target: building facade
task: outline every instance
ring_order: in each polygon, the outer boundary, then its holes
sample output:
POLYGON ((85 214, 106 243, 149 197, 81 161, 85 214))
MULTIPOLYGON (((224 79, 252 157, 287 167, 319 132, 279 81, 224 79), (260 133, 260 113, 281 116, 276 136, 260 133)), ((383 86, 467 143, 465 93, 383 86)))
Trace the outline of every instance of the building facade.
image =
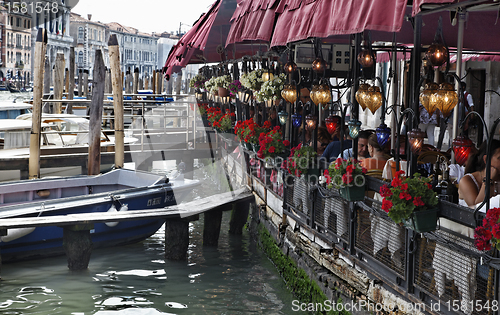
POLYGON ((126 73, 129 69, 132 73, 136 67, 138 68, 140 77, 144 78, 149 76, 153 71, 157 69, 158 55, 158 38, 150 34, 140 32, 135 28, 124 26, 119 23, 114 22, 106 24, 108 26, 110 34, 116 34, 120 49, 120 57, 122 72, 126 73))
POLYGON ((91 20, 91 15, 85 18, 75 13, 70 13, 70 34, 73 39, 73 44, 75 48, 75 67, 77 71, 82 70, 88 70, 91 78, 95 59, 96 50, 100 49, 103 55, 104 62, 107 67, 109 67, 109 58, 107 42, 109 37, 109 32, 105 23, 96 22, 91 20))
POLYGON ((32 55, 31 48, 31 25, 32 27, 31 15, 27 14, 15 13, 11 10, 2 7, 0 18, 2 26, 1 35, 2 40, 1 49, 0 81, 13 81, 23 86, 31 81, 31 59, 32 55))

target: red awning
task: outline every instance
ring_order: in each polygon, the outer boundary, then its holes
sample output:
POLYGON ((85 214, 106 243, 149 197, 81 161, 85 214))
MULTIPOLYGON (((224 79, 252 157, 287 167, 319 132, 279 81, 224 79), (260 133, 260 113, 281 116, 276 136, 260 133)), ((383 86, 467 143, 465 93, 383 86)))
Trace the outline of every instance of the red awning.
POLYGON ((312 37, 325 38, 330 36, 360 33, 366 30, 389 32, 397 32, 401 29, 407 1, 403 0, 348 0, 344 1, 320 0, 281 0, 276 12, 278 16, 271 42, 271 46, 283 46, 288 43, 306 39, 312 37))
POLYGON ((275 20, 275 13, 279 0, 256 0, 250 1, 240 0, 237 5, 237 7, 231 19, 231 26, 226 43, 226 45, 248 41, 260 41, 269 42, 271 37, 275 20))
MULTIPOLYGON (((391 62, 392 60, 392 53, 386 52, 377 52, 377 55, 376 62, 379 63, 391 62)), ((408 53, 401 52, 397 52, 397 57, 396 57, 398 61, 405 60, 410 60, 411 56, 411 51, 406 52, 408 53)))
POLYGON ((421 6, 427 4, 439 4, 452 3, 455 1, 453 0, 413 0, 413 6, 412 15, 414 16, 420 12, 421 10, 421 6))
POLYGON ((205 48, 205 47, 209 32, 218 13, 221 2, 221 0, 217 0, 206 14, 202 15, 189 31, 181 37, 177 44, 173 46, 167 58, 165 65, 165 76, 168 79, 172 72, 178 72, 189 63, 195 51, 202 52, 205 48))
MULTIPOLYGON (((463 62, 470 61, 493 61, 500 62, 500 55, 488 54, 462 54, 462 60, 463 62)), ((452 63, 456 63, 457 59, 457 55, 453 53, 450 57, 450 62, 452 63)))

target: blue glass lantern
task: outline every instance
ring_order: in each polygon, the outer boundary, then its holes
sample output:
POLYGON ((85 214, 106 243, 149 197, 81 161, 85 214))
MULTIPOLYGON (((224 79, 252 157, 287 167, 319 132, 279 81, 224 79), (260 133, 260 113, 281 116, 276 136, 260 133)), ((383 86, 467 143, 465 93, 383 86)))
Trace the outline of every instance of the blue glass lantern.
POLYGON ((280 111, 278 114, 280 124, 283 125, 285 125, 288 119, 288 113, 285 111, 280 111))
POLYGON ((387 143, 389 139, 391 134, 391 130, 386 124, 382 123, 376 130, 377 141, 381 148, 384 148, 387 143))
POLYGON ((348 123, 349 134, 352 139, 356 139, 358 137, 361 125, 361 123, 359 120, 355 119, 351 119, 348 123))
POLYGON ((292 121, 293 127, 298 128, 302 125, 302 115, 300 114, 294 113, 296 114, 292 114, 292 121))

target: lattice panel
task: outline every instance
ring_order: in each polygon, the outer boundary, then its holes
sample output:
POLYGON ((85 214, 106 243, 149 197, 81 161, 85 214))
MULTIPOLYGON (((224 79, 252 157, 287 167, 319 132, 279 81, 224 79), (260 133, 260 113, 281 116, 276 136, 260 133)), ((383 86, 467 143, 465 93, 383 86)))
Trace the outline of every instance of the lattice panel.
POLYGON ((492 313, 494 275, 494 270, 486 265, 481 265, 478 257, 474 255, 479 253, 474 246, 474 240, 465 236, 442 230, 438 230, 433 233, 439 236, 437 240, 423 238, 418 241, 418 248, 416 256, 415 275, 415 285, 422 288, 437 299, 441 300, 443 309, 450 309, 459 313, 468 314, 487 314, 492 313))
MULTIPOLYGON (((405 228, 395 223, 387 217, 383 217, 373 213, 358 208, 357 216, 356 247, 357 247, 395 272, 403 279, 405 279, 405 250, 406 246, 405 233, 405 228)), ((373 203, 372 207, 378 207, 379 203, 373 203)))
POLYGON ((349 222, 349 203, 340 197, 322 198, 318 193, 315 200, 315 212, 314 210, 315 218, 314 217, 315 223, 339 237, 347 241, 348 240, 349 222))
POLYGON ((302 212, 306 216, 310 216, 312 204, 312 200, 309 199, 309 194, 310 190, 309 185, 304 179, 300 178, 295 178, 293 186, 289 189, 294 192, 290 193, 287 199, 287 203, 297 211, 302 212))

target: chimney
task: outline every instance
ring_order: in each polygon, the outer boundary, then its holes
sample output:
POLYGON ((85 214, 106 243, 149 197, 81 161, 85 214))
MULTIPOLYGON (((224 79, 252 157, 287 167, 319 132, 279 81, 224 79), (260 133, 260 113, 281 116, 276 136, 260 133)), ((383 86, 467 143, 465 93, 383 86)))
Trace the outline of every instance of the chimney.
POLYGON ((92 14, 88 14, 88 20, 90 21, 92 17, 92 14))

